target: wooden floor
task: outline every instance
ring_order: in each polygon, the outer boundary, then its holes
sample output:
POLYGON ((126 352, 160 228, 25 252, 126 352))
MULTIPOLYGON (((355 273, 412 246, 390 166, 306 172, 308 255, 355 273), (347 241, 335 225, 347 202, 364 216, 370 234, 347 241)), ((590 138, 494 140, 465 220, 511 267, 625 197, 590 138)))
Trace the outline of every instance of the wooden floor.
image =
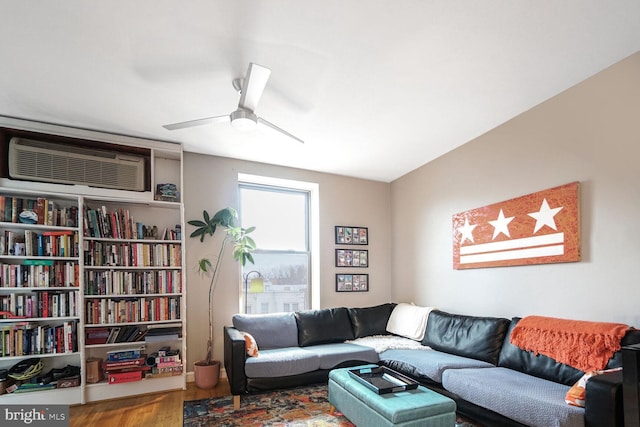
POLYGON ((187 389, 162 393, 152 394, 75 406, 70 407, 70 427, 89 427, 93 426, 108 427, 143 427, 147 426, 160 427, 182 427, 183 401, 202 399, 210 397, 220 397, 230 395, 229 385, 226 379, 221 379, 216 387, 210 390, 204 390, 197 388, 193 382, 187 384, 187 389))

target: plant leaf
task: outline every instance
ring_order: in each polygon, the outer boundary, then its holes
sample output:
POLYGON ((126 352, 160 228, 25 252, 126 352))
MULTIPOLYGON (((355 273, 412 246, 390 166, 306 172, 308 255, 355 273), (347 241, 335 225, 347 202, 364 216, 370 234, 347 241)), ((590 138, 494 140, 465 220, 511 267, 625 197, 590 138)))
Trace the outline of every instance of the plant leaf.
POLYGON ((199 270, 205 272, 209 271, 211 269, 212 265, 212 264, 210 260, 206 258, 202 258, 204 259, 199 260, 199 270))
POLYGON ((203 228, 198 228, 191 233, 190 237, 195 237, 199 236, 204 233, 205 229, 203 228))

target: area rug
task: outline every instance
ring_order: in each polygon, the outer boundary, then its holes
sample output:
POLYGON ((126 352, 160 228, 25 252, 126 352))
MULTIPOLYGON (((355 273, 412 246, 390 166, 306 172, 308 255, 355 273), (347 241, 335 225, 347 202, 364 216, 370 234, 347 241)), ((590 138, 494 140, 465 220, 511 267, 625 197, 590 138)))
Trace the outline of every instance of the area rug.
POLYGON ((190 427, 214 426, 219 427, 243 427, 247 426, 256 427, 328 427, 332 426, 355 427, 344 416, 337 411, 331 414, 327 393, 327 384, 321 384, 271 392, 242 396, 240 409, 233 410, 233 397, 214 398, 189 401, 184 401, 183 418, 183 427, 190 427))
MULTIPOLYGON (((240 409, 234 411, 232 396, 185 401, 183 407, 183 427, 202 427, 206 426, 227 427, 356 427, 339 412, 331 413, 326 384, 316 385, 242 396, 240 409)), ((455 427, 473 427, 473 424, 464 423, 459 420, 455 427)))

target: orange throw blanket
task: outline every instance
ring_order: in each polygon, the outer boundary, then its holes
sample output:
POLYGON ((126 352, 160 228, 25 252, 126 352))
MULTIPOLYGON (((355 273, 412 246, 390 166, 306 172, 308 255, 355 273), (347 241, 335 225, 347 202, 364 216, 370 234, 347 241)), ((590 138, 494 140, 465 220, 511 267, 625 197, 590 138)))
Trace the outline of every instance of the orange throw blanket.
POLYGON ((528 316, 520 320, 513 330, 510 339, 511 343, 525 350, 544 355, 585 372, 604 369, 612 355, 621 348, 621 340, 630 327, 623 324, 570 320, 538 316, 528 316))

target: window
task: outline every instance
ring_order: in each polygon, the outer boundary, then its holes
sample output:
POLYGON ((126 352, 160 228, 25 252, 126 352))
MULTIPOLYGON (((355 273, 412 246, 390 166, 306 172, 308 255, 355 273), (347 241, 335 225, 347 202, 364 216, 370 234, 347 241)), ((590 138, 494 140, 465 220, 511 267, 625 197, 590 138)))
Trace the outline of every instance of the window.
POLYGON ((243 309, 245 313, 267 313, 302 310, 312 308, 312 277, 311 272, 312 261, 310 239, 311 232, 310 209, 311 199, 309 190, 271 185, 241 182, 240 187, 240 222, 243 227, 255 226, 256 230, 251 235, 257 243, 257 249, 253 255, 255 263, 244 265, 242 273, 242 293, 243 309))

